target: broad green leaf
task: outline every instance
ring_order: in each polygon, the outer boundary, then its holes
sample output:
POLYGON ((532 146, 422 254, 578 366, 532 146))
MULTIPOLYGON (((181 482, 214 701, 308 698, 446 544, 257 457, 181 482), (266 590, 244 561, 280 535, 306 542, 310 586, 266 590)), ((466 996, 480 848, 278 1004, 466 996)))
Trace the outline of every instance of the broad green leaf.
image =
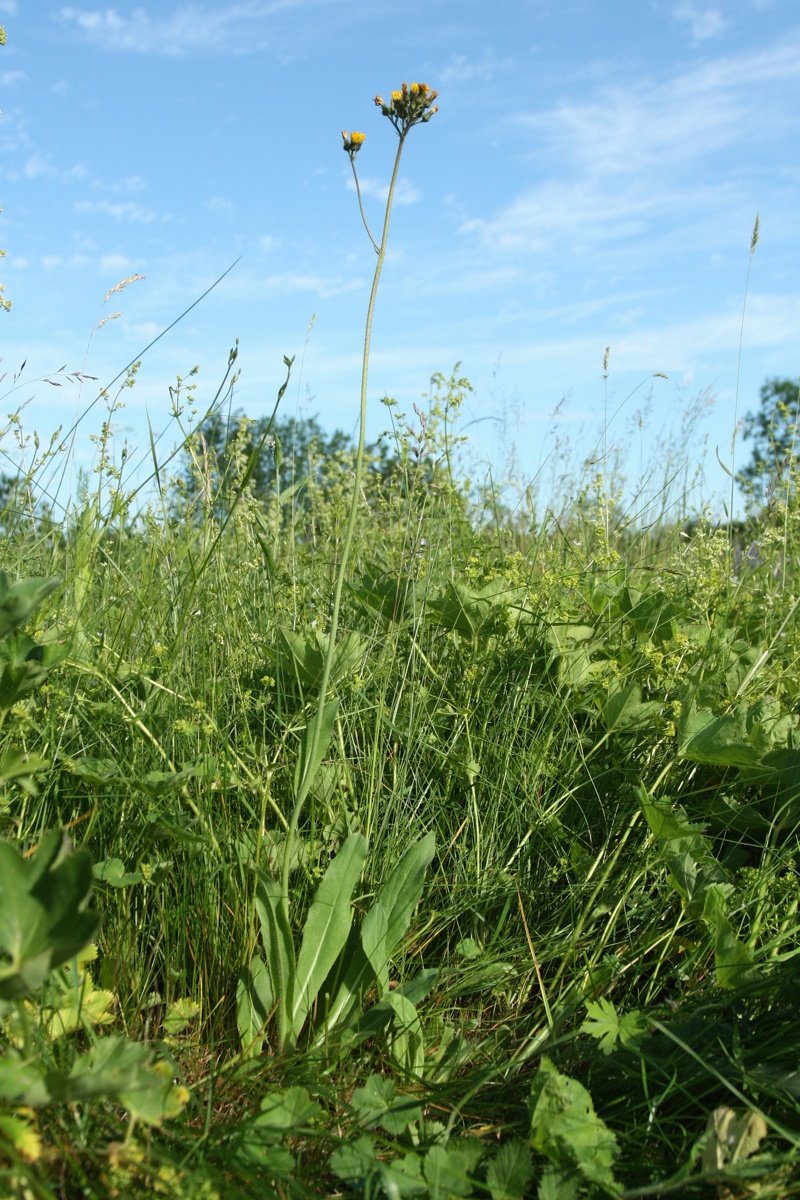
POLYGON ((616 690, 610 690, 604 709, 604 717, 607 729, 611 731, 628 731, 649 727, 658 717, 661 707, 656 701, 641 702, 641 688, 634 683, 626 687, 616 690))
POLYGON ((60 581, 56 579, 33 578, 9 584, 8 576, 4 571, 0 571, 0 640, 25 621, 38 605, 49 595, 60 586, 60 581))
POLYGON ((581 1185, 581 1176, 576 1167, 560 1168, 551 1163, 544 1170, 537 1191, 538 1200, 577 1200, 581 1185))
POLYGON ((159 1125, 163 1120, 176 1116, 189 1099, 189 1090, 173 1083, 171 1065, 163 1062, 151 1065, 151 1052, 147 1047, 120 1037, 110 1037, 101 1040, 86 1053, 78 1058, 69 1075, 65 1077, 52 1072, 48 1079, 53 1100, 70 1102, 96 1098, 115 1099, 135 1117, 149 1125, 159 1125))
POLYGON ((530 1142, 534 1149, 560 1168, 576 1167, 587 1180, 610 1189, 614 1189, 613 1164, 618 1152, 616 1138, 595 1112, 590 1094, 579 1082, 560 1073, 548 1057, 544 1056, 531 1085, 531 1119, 530 1142))
POLYGON ((435 838, 433 833, 429 833, 405 852, 381 888, 377 900, 387 915, 386 948, 390 957, 406 932, 415 908, 419 902, 422 893, 426 871, 435 853, 435 838))
POLYGON ((759 977, 759 972, 754 966, 751 956, 747 948, 736 936, 727 915, 725 890, 717 885, 712 885, 705 891, 703 917, 712 928, 715 936, 715 964, 717 984, 722 988, 735 988, 751 982, 759 977))
POLYGON ((348 963, 344 978, 328 1011, 325 1026, 326 1034, 359 1012, 361 992, 373 973, 383 996, 388 990, 388 965, 390 958, 406 931, 422 892, 425 873, 435 851, 435 837, 429 833, 406 851, 391 872, 363 923, 361 933, 361 944, 348 963))
POLYGON ((260 1053, 266 1027, 274 1002, 274 996, 269 972, 266 964, 260 956, 254 954, 249 965, 240 971, 237 987, 237 1026, 243 1051, 255 1056, 260 1053))
POLYGON ((137 884, 143 881, 142 871, 126 872, 122 861, 117 858, 110 858, 94 864, 93 873, 95 880, 107 883, 110 887, 121 888, 137 884))
POLYGON ((324 1119, 325 1114, 319 1105, 310 1098, 306 1090, 298 1085, 287 1089, 266 1095, 262 1101, 260 1112, 253 1122, 254 1126, 262 1131, 270 1131, 282 1136, 290 1131, 308 1127, 324 1119))
POLYGON ((704 1172, 721 1172, 733 1165, 739 1163, 756 1152, 768 1132, 767 1125, 759 1113, 751 1112, 740 1118, 733 1109, 723 1106, 716 1109, 708 1118, 702 1164, 704 1172))
POLYGON ((367 850, 366 839, 360 834, 352 834, 345 841, 328 867, 312 902, 306 919, 301 946, 297 959, 296 973, 290 1025, 292 1041, 296 1042, 319 990, 346 944, 352 920, 351 896, 360 876, 367 850))
POLYGON ((278 1036, 281 1049, 286 1050, 292 1042, 292 1025, 291 1018, 296 976, 295 956, 292 935, 286 917, 283 905, 280 885, 260 871, 256 893, 255 904, 260 923, 273 997, 278 1006, 278 1036))
POLYGON ((5 749, 0 760, 0 785, 15 780, 22 784, 33 775, 49 766, 49 761, 36 754, 30 754, 17 747, 11 747, 5 749))
POLYGON ((425 1045, 422 1027, 416 1007, 399 989, 388 993, 384 1001, 394 1013, 393 1030, 389 1038, 389 1044, 392 1055, 401 1069, 412 1077, 420 1077, 424 1074, 425 1060, 425 1045))
POLYGON ((528 1187, 533 1175, 532 1159, 530 1147, 520 1139, 513 1139, 502 1144, 488 1167, 486 1181, 493 1200, 521 1200, 529 1194, 528 1187))
POLYGON ((387 939, 388 921, 386 912, 379 900, 372 905, 363 923, 361 931, 361 945, 377 982, 380 996, 386 994, 389 989, 389 984, 387 939))
POLYGON ((11 999, 37 989, 50 971, 70 959, 90 941, 99 923, 97 915, 83 910, 92 888, 92 867, 88 855, 80 851, 58 860, 64 844, 60 832, 54 831, 43 839, 35 854, 26 862, 11 845, 0 841, 0 951, 5 959, 0 968, 0 999, 11 999))
POLYGON ((295 796, 299 796, 302 790, 310 788, 330 743, 340 702, 338 698, 326 701, 322 707, 322 723, 317 744, 312 755, 313 730, 317 719, 316 714, 310 719, 301 736, 300 745, 294 780, 295 796))
POLYGON ((729 715, 715 716, 712 712, 698 709, 692 700, 682 713, 678 729, 678 752, 681 757, 697 762, 713 765, 746 767, 756 764, 759 759, 759 752, 751 743, 736 717, 729 715))
MULTIPOLYGON (((425 1178, 429 1186, 432 1200, 447 1200, 451 1197, 470 1197, 474 1195, 475 1181, 472 1177, 480 1160, 484 1154, 484 1147, 477 1138, 451 1138, 446 1145, 435 1145, 430 1148, 425 1156, 423 1166, 425 1178)), ((526 1151, 530 1157, 529 1148, 525 1147, 526 1151)))
POLYGON ((413 1099, 403 1095, 397 1095, 394 1082, 372 1073, 363 1086, 354 1090, 350 1102, 362 1127, 370 1129, 380 1126, 389 1134, 398 1135, 404 1132, 407 1127, 421 1118, 421 1108, 413 1099))

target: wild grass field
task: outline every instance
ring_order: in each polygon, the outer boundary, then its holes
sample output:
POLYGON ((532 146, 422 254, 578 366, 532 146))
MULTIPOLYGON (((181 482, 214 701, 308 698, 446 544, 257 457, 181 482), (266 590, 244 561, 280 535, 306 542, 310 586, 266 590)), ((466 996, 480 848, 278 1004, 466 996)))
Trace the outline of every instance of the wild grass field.
MULTIPOLYGON (((369 318, 358 446, 281 417, 255 426, 229 413, 235 351, 215 400, 200 409, 192 379, 170 390, 180 454, 162 461, 154 443, 148 481, 130 485, 110 434, 117 397, 108 397, 94 468, 62 512, 49 503, 67 461, 58 443, 29 443, 27 468, 4 483, 0 547, 0 949, 0 1194, 16 1197, 432 1197, 785 1197, 800 1192, 800 991, 797 853, 800 798, 798 507, 794 458, 748 521, 716 523, 665 488, 658 506, 626 505, 622 479, 581 467, 558 507, 523 491, 516 505, 456 469, 459 409, 469 382, 440 376, 411 418, 388 406, 395 440, 365 445, 369 318)), ((430 117, 435 94, 416 85, 379 104, 400 138, 430 117)), ((369 312, 371 318, 389 228, 390 195, 369 312)), ((353 167, 361 135, 346 133, 353 167)))

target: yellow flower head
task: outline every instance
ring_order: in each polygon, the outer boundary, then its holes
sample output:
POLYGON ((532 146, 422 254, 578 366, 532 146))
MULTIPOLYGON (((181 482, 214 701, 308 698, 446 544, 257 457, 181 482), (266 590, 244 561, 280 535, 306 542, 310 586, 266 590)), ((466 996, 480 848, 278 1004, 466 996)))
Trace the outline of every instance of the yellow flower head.
POLYGON ((349 154, 352 159, 361 147, 365 140, 365 134, 360 132, 354 131, 352 134, 347 131, 342 131, 343 143, 343 149, 349 154))

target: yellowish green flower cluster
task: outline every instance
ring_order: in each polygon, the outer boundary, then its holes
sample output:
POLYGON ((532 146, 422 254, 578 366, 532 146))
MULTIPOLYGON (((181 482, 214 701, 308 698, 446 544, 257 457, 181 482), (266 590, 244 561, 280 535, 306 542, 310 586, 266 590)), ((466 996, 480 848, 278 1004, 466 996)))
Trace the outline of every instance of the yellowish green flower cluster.
POLYGON ((429 121, 439 107, 433 103, 439 94, 424 83, 413 83, 409 86, 404 81, 400 91, 391 92, 391 101, 387 104, 379 94, 375 98, 375 104, 380 107, 383 114, 391 120, 399 135, 403 137, 413 125, 429 121))
POLYGON ((347 131, 342 131, 343 142, 344 144, 343 148, 350 156, 352 160, 362 145, 365 140, 365 134, 360 132, 354 131, 352 134, 347 131))

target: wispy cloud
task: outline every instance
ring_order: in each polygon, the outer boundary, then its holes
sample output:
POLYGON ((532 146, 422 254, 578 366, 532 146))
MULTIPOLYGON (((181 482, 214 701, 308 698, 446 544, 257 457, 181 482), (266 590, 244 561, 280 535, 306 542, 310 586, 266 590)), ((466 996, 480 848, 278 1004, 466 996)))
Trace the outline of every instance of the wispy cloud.
POLYGON ((164 15, 155 17, 138 7, 129 15, 122 15, 114 8, 79 8, 67 5, 60 9, 57 18, 106 50, 180 57, 189 54, 248 53, 271 46, 272 34, 269 18, 288 10, 305 10, 333 4, 333 0, 242 0, 238 3, 214 7, 193 3, 185 4, 164 15))
MULTIPOLYGON (((411 205, 421 200, 421 192, 409 182, 407 178, 401 178, 396 185, 394 197, 394 202, 400 205, 411 205)), ((388 196, 389 184, 383 181, 369 176, 363 177, 359 176, 359 184, 362 195, 373 195, 384 204, 388 196)), ((346 185, 349 191, 355 191, 355 184, 352 177, 348 177, 346 185)))
POLYGON ((723 57, 663 81, 639 79, 629 84, 603 88, 584 102, 565 101, 546 111, 515 117, 516 126, 533 136, 535 159, 546 178, 521 193, 491 218, 474 217, 463 222, 461 232, 479 235, 496 249, 544 251, 557 235, 572 239, 573 248, 647 236, 650 251, 682 224, 695 228, 737 213, 743 200, 740 163, 751 158, 765 139, 797 136, 800 86, 800 41, 796 38, 773 49, 749 56, 723 57))
POLYGON ((158 217, 156 212, 134 202, 113 203, 106 200, 98 201, 79 201, 74 204, 74 211, 79 214, 92 213, 98 213, 107 215, 118 221, 127 220, 139 223, 150 223, 158 217))
POLYGON ((493 49, 485 49, 478 58, 470 59, 466 55, 458 53, 451 55, 445 64, 436 71, 435 87, 476 82, 489 82, 501 71, 511 67, 511 59, 498 59, 493 49))
POLYGON ((678 4, 674 10, 673 15, 677 21, 687 26, 695 44, 720 36, 727 27, 728 22, 718 8, 706 8, 690 2, 678 4))

